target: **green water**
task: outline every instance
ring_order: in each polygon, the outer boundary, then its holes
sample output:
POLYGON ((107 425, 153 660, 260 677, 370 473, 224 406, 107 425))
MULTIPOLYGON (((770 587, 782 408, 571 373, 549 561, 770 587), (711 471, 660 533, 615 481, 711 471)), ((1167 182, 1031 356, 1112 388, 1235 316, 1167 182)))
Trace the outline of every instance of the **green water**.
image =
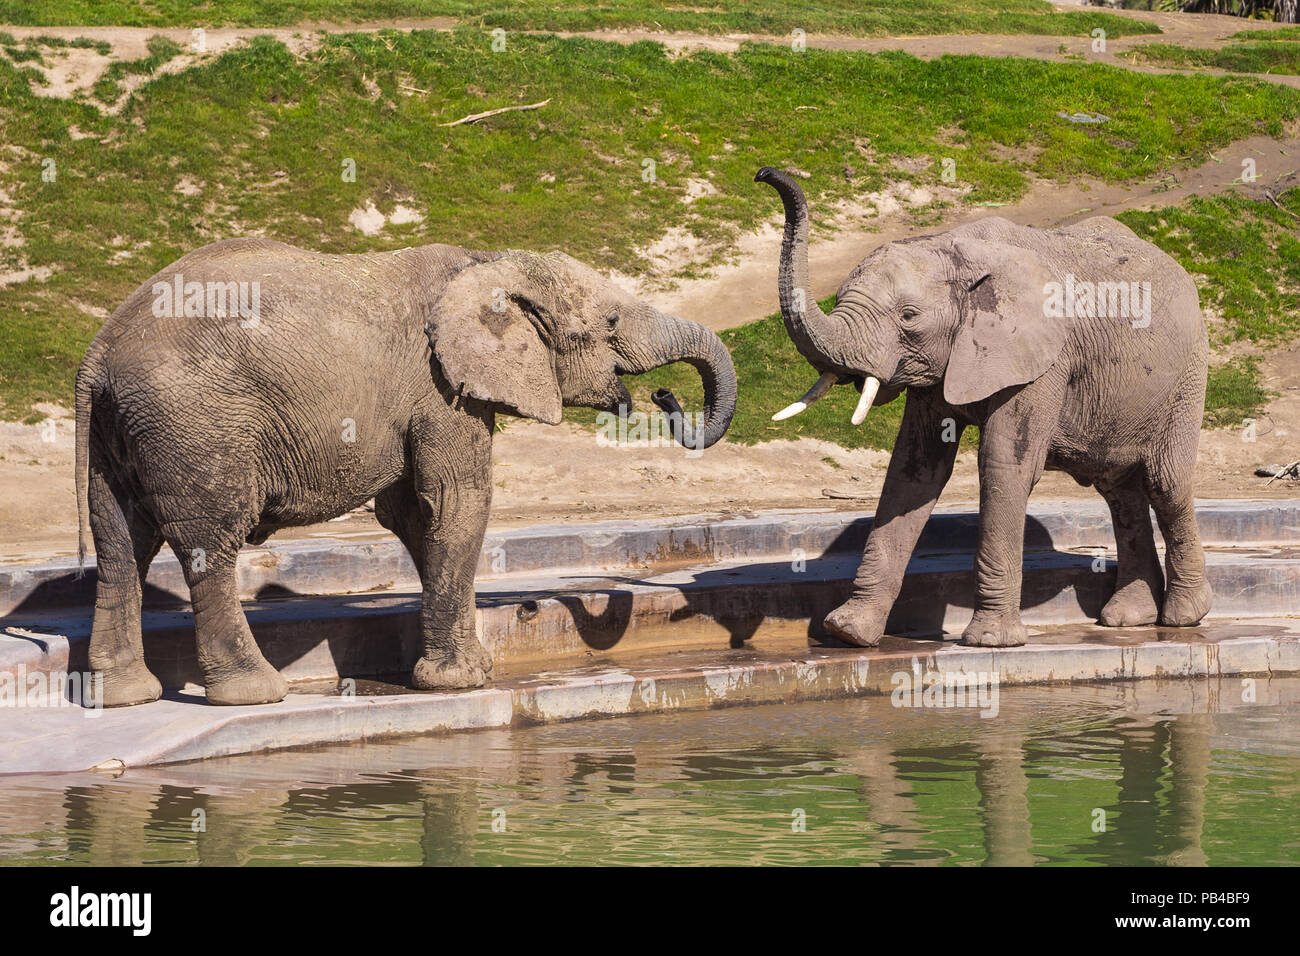
POLYGON ((49 862, 109 864, 748 864, 1295 864, 1300 861, 1300 679, 1258 681, 1256 702, 1243 702, 1240 680, 1213 681, 1002 689, 998 716, 983 720, 975 710, 896 709, 884 698, 620 719, 316 749, 100 775, 0 778, 0 863, 49 862))

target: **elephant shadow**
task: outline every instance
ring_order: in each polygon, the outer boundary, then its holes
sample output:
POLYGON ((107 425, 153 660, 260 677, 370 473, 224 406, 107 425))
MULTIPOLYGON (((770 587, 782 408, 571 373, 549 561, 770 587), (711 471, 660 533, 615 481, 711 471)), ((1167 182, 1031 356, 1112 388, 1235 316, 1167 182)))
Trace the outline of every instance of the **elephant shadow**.
MULTIPOLYGON (((817 558, 792 552, 791 559, 700 569, 688 581, 676 582, 673 575, 660 585, 678 587, 681 600, 664 614, 640 614, 637 627, 711 623, 727 632, 730 648, 742 647, 765 627, 805 623, 804 632, 810 646, 847 647, 824 630, 822 620, 851 595, 854 576, 873 520, 866 516, 848 524, 817 558)), ((974 567, 978 513, 939 515, 928 524, 912 556, 902 588, 889 617, 886 630, 890 635, 931 640, 964 627, 974 607, 975 584, 974 567)), ((1111 559, 1099 567, 1094 556, 1056 548, 1048 528, 1031 515, 1026 517, 1022 608, 1044 621, 1096 619, 1114 587, 1115 565, 1111 559)), ((637 594, 632 590, 599 585, 562 594, 528 595, 525 603, 536 612, 538 598, 551 597, 566 607, 582 640, 591 650, 612 650, 627 636, 637 615, 637 594), (604 596, 603 609, 594 613, 590 607, 594 595, 604 596)), ((637 587, 648 583, 642 577, 601 575, 600 581, 637 587)))
MULTIPOLYGON (((564 607, 582 643, 592 651, 611 651, 625 644, 633 628, 649 637, 645 644, 693 642, 707 648, 721 628, 731 648, 740 648, 762 631, 800 629, 811 647, 844 647, 821 626, 826 614, 848 598, 872 519, 868 516, 849 522, 817 557, 794 550, 789 559, 704 567, 683 578, 683 571, 646 575, 572 575, 563 591, 519 591, 480 589, 479 606, 510 604, 523 623, 540 613, 542 601, 553 600, 564 607), (676 595, 643 597, 636 591, 649 583, 678 589, 676 595)), ((419 592, 388 595, 396 599, 380 612, 363 607, 374 595, 360 594, 340 604, 337 619, 357 614, 376 615, 368 639, 355 641, 355 628, 327 618, 304 630, 293 605, 315 598, 275 584, 259 589, 254 601, 280 612, 250 618, 256 640, 270 664, 287 673, 405 678, 420 652, 419 592)), ((975 589, 973 563, 979 515, 972 513, 933 516, 922 534, 885 630, 893 636, 929 639, 963 627, 972 608, 975 589)), ((1043 620, 1095 619, 1114 588, 1115 566, 1108 560, 1099 574, 1091 555, 1057 549, 1047 528, 1030 514, 1026 519, 1022 608, 1040 610, 1043 620)), ((170 690, 201 681, 193 638, 193 618, 184 595, 150 584, 145 589, 145 611, 152 619, 145 635, 145 657, 150 668, 170 690)), ((42 583, 0 621, 0 630, 17 626, 5 637, 30 641, 49 655, 54 643, 43 639, 41 619, 56 607, 63 634, 74 616, 73 632, 88 634, 92 609, 66 607, 71 593, 94 595, 94 569, 79 579, 72 573, 42 583)), ((69 671, 88 671, 87 640, 71 641, 69 671)))

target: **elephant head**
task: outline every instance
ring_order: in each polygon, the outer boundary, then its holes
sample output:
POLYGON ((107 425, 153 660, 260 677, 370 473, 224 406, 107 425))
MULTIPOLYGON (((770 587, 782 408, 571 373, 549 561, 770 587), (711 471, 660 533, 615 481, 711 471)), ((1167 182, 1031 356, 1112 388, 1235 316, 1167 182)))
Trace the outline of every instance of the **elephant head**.
POLYGON ((513 413, 551 424, 559 423, 563 405, 590 407, 625 414, 632 400, 619 375, 645 372, 677 361, 689 363, 700 372, 704 387, 704 416, 698 432, 689 425, 672 393, 662 388, 653 394, 656 405, 668 412, 675 440, 691 448, 707 448, 724 436, 734 413, 737 389, 735 371, 727 349, 714 333, 691 321, 657 311, 616 287, 594 270, 562 253, 540 254, 512 251, 465 268, 449 282, 434 308, 426 329, 437 359, 450 383, 472 396, 513 413))
POLYGON ((838 290, 835 309, 824 314, 810 290, 808 266, 808 209, 802 190, 788 175, 766 166, 754 177, 775 187, 784 204, 785 224, 779 274, 780 309, 791 340, 822 376, 801 399, 773 416, 775 421, 795 415, 826 394, 836 384, 854 382, 862 391, 851 421, 862 423, 871 405, 891 402, 904 388, 942 385, 944 399, 954 406, 980 401, 1003 389, 1035 380, 1054 363, 1068 331, 1060 319, 1046 314, 1044 287, 1053 277, 1044 260, 1031 251, 998 240, 998 231, 1011 225, 1002 219, 989 219, 936 236, 895 241, 877 249, 852 271, 838 290))

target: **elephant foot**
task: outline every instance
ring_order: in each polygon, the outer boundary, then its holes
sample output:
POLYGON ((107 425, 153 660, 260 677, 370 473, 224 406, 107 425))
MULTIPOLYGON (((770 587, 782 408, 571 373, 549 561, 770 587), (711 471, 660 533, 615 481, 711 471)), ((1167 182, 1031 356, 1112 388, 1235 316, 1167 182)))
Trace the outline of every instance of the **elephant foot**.
POLYGON ((1208 612, 1212 604, 1212 592, 1208 582, 1202 582, 1201 586, 1190 588, 1174 585, 1167 589, 1159 618, 1159 624, 1166 626, 1184 627, 1198 624, 1208 612))
POLYGON ((431 659, 423 657, 416 662, 412 675, 412 687, 421 690, 447 690, 473 688, 483 686, 489 678, 491 667, 490 658, 485 668, 481 663, 464 659, 431 659))
POLYGON ((1130 582, 1117 590, 1101 611, 1098 621, 1105 627, 1126 627, 1155 624, 1159 616, 1159 609, 1155 597, 1159 592, 1153 590, 1149 583, 1139 579, 1130 582))
POLYGON ((835 637, 849 644, 860 647, 876 647, 883 636, 886 616, 877 612, 868 604, 850 600, 828 614, 824 620, 825 629, 835 637))
POLYGON ((86 706, 109 708, 131 706, 156 701, 161 697, 162 685, 141 661, 127 666, 96 671, 96 680, 84 694, 86 706))
POLYGON ((205 686, 207 702, 211 704, 227 706, 254 705, 282 701, 288 692, 288 683, 277 670, 264 660, 258 660, 245 667, 225 671, 219 676, 208 678, 205 686))
POLYGON ((1018 612, 977 611, 964 632, 961 643, 967 646, 990 647, 1011 647, 1025 645, 1027 638, 1027 631, 1020 619, 1018 612))

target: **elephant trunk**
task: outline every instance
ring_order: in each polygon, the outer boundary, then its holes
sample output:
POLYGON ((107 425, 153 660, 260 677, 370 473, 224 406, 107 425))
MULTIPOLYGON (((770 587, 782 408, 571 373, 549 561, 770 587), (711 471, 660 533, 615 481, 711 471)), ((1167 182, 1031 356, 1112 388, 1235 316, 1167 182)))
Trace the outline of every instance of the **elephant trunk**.
POLYGON ((775 188, 784 204, 785 220, 778 280, 779 297, 782 317, 789 336, 801 354, 819 371, 841 371, 843 366, 836 360, 840 350, 833 345, 834 339, 828 334, 829 319, 819 306, 810 286, 808 259, 809 220, 807 203, 801 188, 784 172, 765 166, 755 175, 755 181, 767 183, 775 188))
POLYGON ((717 335, 697 323, 673 315, 651 311, 648 332, 635 337, 639 347, 633 350, 626 346, 618 348, 624 372, 638 374, 676 362, 685 362, 697 370, 702 380, 704 393, 703 420, 698 430, 692 427, 676 398, 669 389, 659 389, 651 396, 655 404, 668 413, 671 430, 676 441, 689 448, 701 449, 713 446, 726 432, 734 415, 737 393, 737 380, 730 354, 717 335))
POLYGON ((823 375, 798 401, 773 415, 773 421, 779 421, 798 414, 825 395, 835 384, 858 380, 862 381, 863 389, 851 420, 854 425, 862 424, 881 384, 877 378, 862 375, 851 368, 833 329, 843 329, 834 311, 829 316, 823 312, 811 290, 808 261, 809 220, 807 203, 801 188, 784 172, 765 166, 757 172, 754 181, 768 183, 776 190, 783 203, 785 218, 778 282, 781 313, 787 332, 801 354, 823 375))

